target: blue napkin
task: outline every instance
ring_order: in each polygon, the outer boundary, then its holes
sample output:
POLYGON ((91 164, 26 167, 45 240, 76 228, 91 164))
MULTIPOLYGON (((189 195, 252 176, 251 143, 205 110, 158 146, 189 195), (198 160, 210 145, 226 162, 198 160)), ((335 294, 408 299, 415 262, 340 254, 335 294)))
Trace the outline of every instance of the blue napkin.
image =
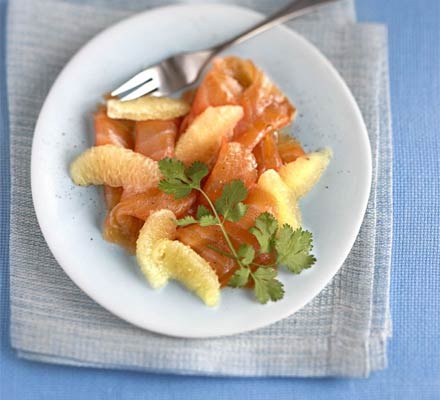
MULTIPOLYGON (((91 300, 74 285, 54 260, 40 232, 33 208, 30 187, 30 154, 34 125, 43 101, 59 71, 81 45, 102 29, 135 11, 168 3, 164 1, 145 0, 132 2, 95 0, 85 1, 51 0, 15 0, 10 5, 8 17, 8 56, 7 60, 11 142, 11 221, 10 254, 11 341, 19 356, 28 359, 64 364, 190 374, 249 376, 367 376, 371 371, 386 367, 386 343, 391 331, 389 293, 392 211, 391 197, 392 183, 391 169, 392 161, 386 30, 382 25, 355 24, 353 3, 348 0, 329 6, 315 14, 288 24, 312 41, 332 61, 355 95, 367 125, 373 153, 373 178, 372 189, 363 225, 352 251, 339 272, 324 290, 303 309, 286 319, 260 330, 225 338, 197 340, 171 338, 138 329, 112 315, 91 300)), ((267 2, 249 0, 233 2, 268 13, 281 7, 286 1, 267 2)))

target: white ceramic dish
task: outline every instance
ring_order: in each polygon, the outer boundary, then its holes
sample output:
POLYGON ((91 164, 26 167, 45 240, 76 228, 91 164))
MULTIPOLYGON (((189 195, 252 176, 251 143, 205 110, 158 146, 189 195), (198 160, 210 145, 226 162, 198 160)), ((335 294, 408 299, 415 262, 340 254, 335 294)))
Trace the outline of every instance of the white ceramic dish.
POLYGON ((101 236, 101 225, 104 215, 104 205, 101 189, 94 187, 84 188, 74 186, 69 178, 68 165, 78 154, 93 144, 92 113, 101 96, 142 67, 180 51, 205 48, 242 30, 262 17, 257 13, 243 8, 223 5, 186 5, 161 8, 139 14, 102 32, 79 51, 63 70, 50 91, 42 110, 35 131, 32 155, 32 192, 37 216, 44 236, 55 257, 68 276, 87 294, 98 303, 121 318, 140 327, 163 334, 184 337, 208 337, 234 334, 262 327, 288 316, 301 308, 321 291, 339 269, 349 252, 358 233, 364 214, 370 189, 371 161, 369 140, 360 112, 349 90, 336 71, 317 49, 299 35, 284 27, 280 27, 232 49, 228 53, 250 58, 266 71, 298 108, 299 115, 292 129, 308 150, 331 146, 335 156, 318 186, 301 202, 305 227, 313 232, 317 262, 314 267, 297 276, 280 272, 287 293, 282 301, 262 306, 256 302, 249 291, 226 289, 222 292, 221 304, 215 309, 206 308, 201 301, 174 282, 159 291, 152 290, 139 271, 135 259, 116 246, 105 242, 101 236))

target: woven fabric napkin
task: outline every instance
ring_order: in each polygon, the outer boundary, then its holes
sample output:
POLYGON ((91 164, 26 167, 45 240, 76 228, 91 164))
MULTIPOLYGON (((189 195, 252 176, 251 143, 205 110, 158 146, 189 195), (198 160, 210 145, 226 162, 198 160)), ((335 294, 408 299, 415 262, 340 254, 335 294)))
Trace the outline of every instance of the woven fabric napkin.
MULTIPOLYGON (((225 338, 201 340, 178 339, 162 336, 136 328, 112 315, 91 300, 74 285, 54 260, 40 232, 32 204, 30 185, 30 154, 34 125, 45 96, 59 71, 79 47, 99 31, 133 12, 169 2, 148 0, 135 2, 94 0, 11 0, 8 17, 8 84, 10 113, 11 177, 10 295, 11 313, 11 341, 19 356, 29 359, 65 364, 188 374, 247 376, 366 376, 372 371, 386 367, 386 341, 390 334, 389 285, 392 218, 391 201, 391 153, 386 30, 383 26, 355 24, 353 3, 348 0, 329 6, 315 14, 288 24, 312 41, 332 61, 355 95, 366 122, 373 152, 373 178, 371 195, 363 224, 356 243, 340 271, 326 288, 309 304, 291 317, 260 330, 225 338)), ((233 2, 267 13, 275 10, 287 2, 247 0, 233 2)))

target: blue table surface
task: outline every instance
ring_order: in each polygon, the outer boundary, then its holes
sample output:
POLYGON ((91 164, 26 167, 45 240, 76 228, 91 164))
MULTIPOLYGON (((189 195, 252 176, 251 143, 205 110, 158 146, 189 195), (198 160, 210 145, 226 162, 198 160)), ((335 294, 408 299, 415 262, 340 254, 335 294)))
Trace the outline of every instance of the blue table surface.
MULTIPOLYGON (((357 0, 357 10, 360 21, 387 23, 389 30, 391 93, 393 118, 394 158, 394 229, 391 296, 393 320, 393 336, 389 345, 389 367, 364 380, 346 379, 237 379, 174 376, 68 367, 30 362, 18 359, 9 345, 8 263, 9 191, 0 191, 0 399, 141 399, 226 399, 234 397, 260 399, 402 399, 440 399, 440 188, 440 142, 438 138, 440 126, 440 11, 440 0, 357 0)), ((6 0, 0 0, 0 185, 3 189, 9 183, 8 140, 8 120, 5 77, 5 28, 6 0)))

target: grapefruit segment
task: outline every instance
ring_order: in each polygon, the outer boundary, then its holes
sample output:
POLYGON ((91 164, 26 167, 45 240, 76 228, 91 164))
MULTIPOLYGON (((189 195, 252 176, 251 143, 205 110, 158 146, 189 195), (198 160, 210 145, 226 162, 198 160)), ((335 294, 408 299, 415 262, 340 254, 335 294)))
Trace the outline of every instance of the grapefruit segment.
POLYGON ((196 161, 202 162, 212 166, 216 159, 223 139, 229 137, 234 127, 243 115, 243 111, 241 107, 228 105, 229 106, 209 107, 194 119, 192 123, 188 128, 181 136, 176 144, 175 153, 176 158, 188 165, 196 161))
POLYGON ((319 180, 329 163, 333 153, 327 148, 323 150, 307 154, 298 158, 293 162, 286 164, 280 168, 279 173, 281 177, 286 184, 293 192, 296 197, 299 198, 303 196, 311 190, 319 180))
POLYGON ((198 296, 209 306, 214 306, 218 303, 220 295, 220 286, 217 276, 207 261, 189 247, 174 239, 176 235, 176 216, 169 210, 161 210, 151 214, 142 228, 137 241, 136 252, 137 260, 143 273, 153 288, 163 287, 171 279, 177 280, 198 296))
POLYGON ((103 184, 114 187, 122 187, 132 191, 141 192, 149 188, 157 185, 161 176, 157 162, 131 150, 109 144, 101 146, 91 147, 80 155, 70 166, 70 174, 74 183, 82 186, 103 184))
POLYGON ((286 223, 290 225, 294 230, 301 226, 301 216, 297 201, 297 200, 292 194, 291 190, 276 171, 271 169, 264 172, 260 177, 258 181, 258 186, 262 189, 272 194, 275 199, 277 209, 277 213, 276 217, 280 226, 286 223))
POLYGON ((124 119, 136 121, 155 120, 167 120, 182 116, 188 113, 189 109, 189 105, 185 101, 164 97, 144 96, 137 99, 127 101, 123 101, 114 98, 107 100, 107 114, 110 118, 117 119, 124 119))
POLYGON ((141 270, 152 287, 157 288, 164 286, 167 282, 169 278, 169 274, 162 264, 157 262, 153 258, 153 250, 160 240, 167 239, 174 240, 176 229, 176 218, 172 211, 164 209, 151 214, 140 230, 139 236, 136 243, 136 257, 141 270))
POLYGON ((153 250, 153 260, 157 262, 166 272, 169 278, 175 279, 181 283, 188 289, 196 294, 206 305, 211 307, 217 305, 220 297, 220 284, 216 274, 208 262, 193 250, 179 241, 175 240, 164 239, 159 241, 153 250))

